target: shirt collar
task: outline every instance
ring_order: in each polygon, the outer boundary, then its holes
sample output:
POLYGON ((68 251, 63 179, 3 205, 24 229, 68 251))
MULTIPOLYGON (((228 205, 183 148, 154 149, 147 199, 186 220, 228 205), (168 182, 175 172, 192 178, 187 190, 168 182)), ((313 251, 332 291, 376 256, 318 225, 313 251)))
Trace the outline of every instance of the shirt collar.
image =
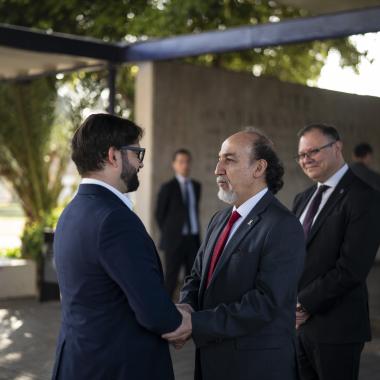
POLYGON ((328 186, 331 188, 335 188, 338 184, 339 182, 347 171, 348 169, 348 165, 345 163, 343 166, 328 179, 324 182, 322 183, 318 183, 318 187, 323 184, 328 186))
POLYGON ((237 208, 235 207, 237 206, 232 207, 234 212, 235 210, 241 215, 242 219, 243 220, 257 204, 266 193, 269 189, 266 187, 258 193, 253 196, 250 198, 237 208))
POLYGON ((133 205, 131 201, 127 195, 122 193, 114 187, 103 181, 91 178, 84 178, 81 180, 81 184, 91 184, 98 185, 104 187, 113 193, 131 210, 133 210, 133 205))
POLYGON ((182 176, 183 175, 177 174, 175 176, 178 181, 182 184, 183 184, 188 181, 190 180, 190 178, 182 176))

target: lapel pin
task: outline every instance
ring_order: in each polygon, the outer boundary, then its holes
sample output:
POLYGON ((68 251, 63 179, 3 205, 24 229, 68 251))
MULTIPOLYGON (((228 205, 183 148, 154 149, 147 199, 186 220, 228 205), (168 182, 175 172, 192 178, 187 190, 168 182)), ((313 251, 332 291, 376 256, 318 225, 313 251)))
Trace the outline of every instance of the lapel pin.
POLYGON ((344 189, 341 189, 340 192, 340 194, 343 194, 344 193, 344 189))
POLYGON ((253 222, 253 219, 249 220, 247 224, 250 226, 253 222))

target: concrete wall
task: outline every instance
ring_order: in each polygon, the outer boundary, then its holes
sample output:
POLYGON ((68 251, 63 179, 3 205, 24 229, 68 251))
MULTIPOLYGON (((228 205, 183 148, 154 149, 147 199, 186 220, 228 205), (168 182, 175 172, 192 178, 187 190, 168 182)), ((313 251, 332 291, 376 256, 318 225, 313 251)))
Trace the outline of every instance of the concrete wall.
POLYGON ((189 148, 194 156, 193 176, 203 182, 203 197, 201 210, 203 231, 211 215, 219 208, 225 206, 217 199, 214 172, 220 145, 226 137, 246 126, 254 126, 260 128, 272 138, 285 165, 286 172, 284 189, 277 195, 289 207, 294 195, 310 184, 293 158, 297 150, 296 132, 306 124, 314 122, 323 122, 335 124, 340 132, 345 145, 345 156, 349 160, 353 146, 358 142, 367 141, 371 143, 377 153, 377 169, 380 169, 380 98, 353 95, 280 82, 274 79, 263 79, 255 78, 248 73, 240 73, 170 62, 141 64, 137 79, 136 88, 136 122, 145 128, 145 137, 142 143, 147 149, 145 168, 141 171, 142 185, 136 196, 136 209, 152 234, 157 238, 157 230, 152 218, 155 199, 160 184, 172 176, 170 164, 172 152, 179 147, 189 148))
POLYGON ((37 297, 36 263, 32 260, 11 259, 0 259, 0 300, 3 299, 23 297, 37 297))

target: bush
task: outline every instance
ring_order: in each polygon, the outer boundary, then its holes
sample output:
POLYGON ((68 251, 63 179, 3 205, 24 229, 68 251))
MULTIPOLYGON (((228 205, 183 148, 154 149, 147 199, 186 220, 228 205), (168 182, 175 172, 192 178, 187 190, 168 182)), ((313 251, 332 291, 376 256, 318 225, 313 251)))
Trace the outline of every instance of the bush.
POLYGON ((41 256, 43 247, 44 239, 44 231, 47 229, 51 230, 52 229, 54 230, 58 220, 59 216, 62 212, 62 208, 58 208, 53 210, 51 214, 47 215, 39 222, 35 222, 25 225, 23 233, 21 239, 22 244, 21 249, 21 256, 24 258, 31 258, 37 260, 41 256))
POLYGON ((0 250, 0 257, 3 257, 15 259, 21 258, 21 248, 19 247, 15 247, 17 248, 7 248, 0 250))

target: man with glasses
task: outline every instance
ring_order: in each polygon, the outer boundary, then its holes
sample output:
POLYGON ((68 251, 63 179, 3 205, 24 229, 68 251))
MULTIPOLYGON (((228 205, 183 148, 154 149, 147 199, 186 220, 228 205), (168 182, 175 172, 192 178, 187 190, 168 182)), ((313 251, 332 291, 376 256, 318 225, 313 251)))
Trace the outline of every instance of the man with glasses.
POLYGON ((316 184, 295 197, 293 209, 303 226, 306 242, 307 253, 304 270, 299 284, 296 314, 296 325, 298 332, 298 361, 302 380, 337 380, 358 379, 360 356, 365 342, 371 339, 368 309, 368 299, 366 279, 372 265, 380 240, 377 225, 380 208, 379 194, 355 176, 344 161, 340 136, 334 127, 322 124, 312 124, 301 130, 298 135, 299 139, 298 154, 295 158, 304 172, 316 184))
POLYGON ((129 199, 123 194, 137 190, 139 185, 138 172, 143 167, 144 149, 139 146, 143 130, 130 121, 109 114, 95 114, 88 117, 76 131, 72 140, 72 158, 82 178, 77 194, 63 212, 57 226, 54 242, 54 253, 62 301, 62 323, 57 349, 53 379, 74 380, 84 379, 99 380, 130 380, 174 379, 168 344, 161 338, 161 334, 169 332, 181 326, 181 321, 186 321, 177 310, 164 288, 161 264, 153 242, 147 233, 141 221, 133 211, 129 199))

